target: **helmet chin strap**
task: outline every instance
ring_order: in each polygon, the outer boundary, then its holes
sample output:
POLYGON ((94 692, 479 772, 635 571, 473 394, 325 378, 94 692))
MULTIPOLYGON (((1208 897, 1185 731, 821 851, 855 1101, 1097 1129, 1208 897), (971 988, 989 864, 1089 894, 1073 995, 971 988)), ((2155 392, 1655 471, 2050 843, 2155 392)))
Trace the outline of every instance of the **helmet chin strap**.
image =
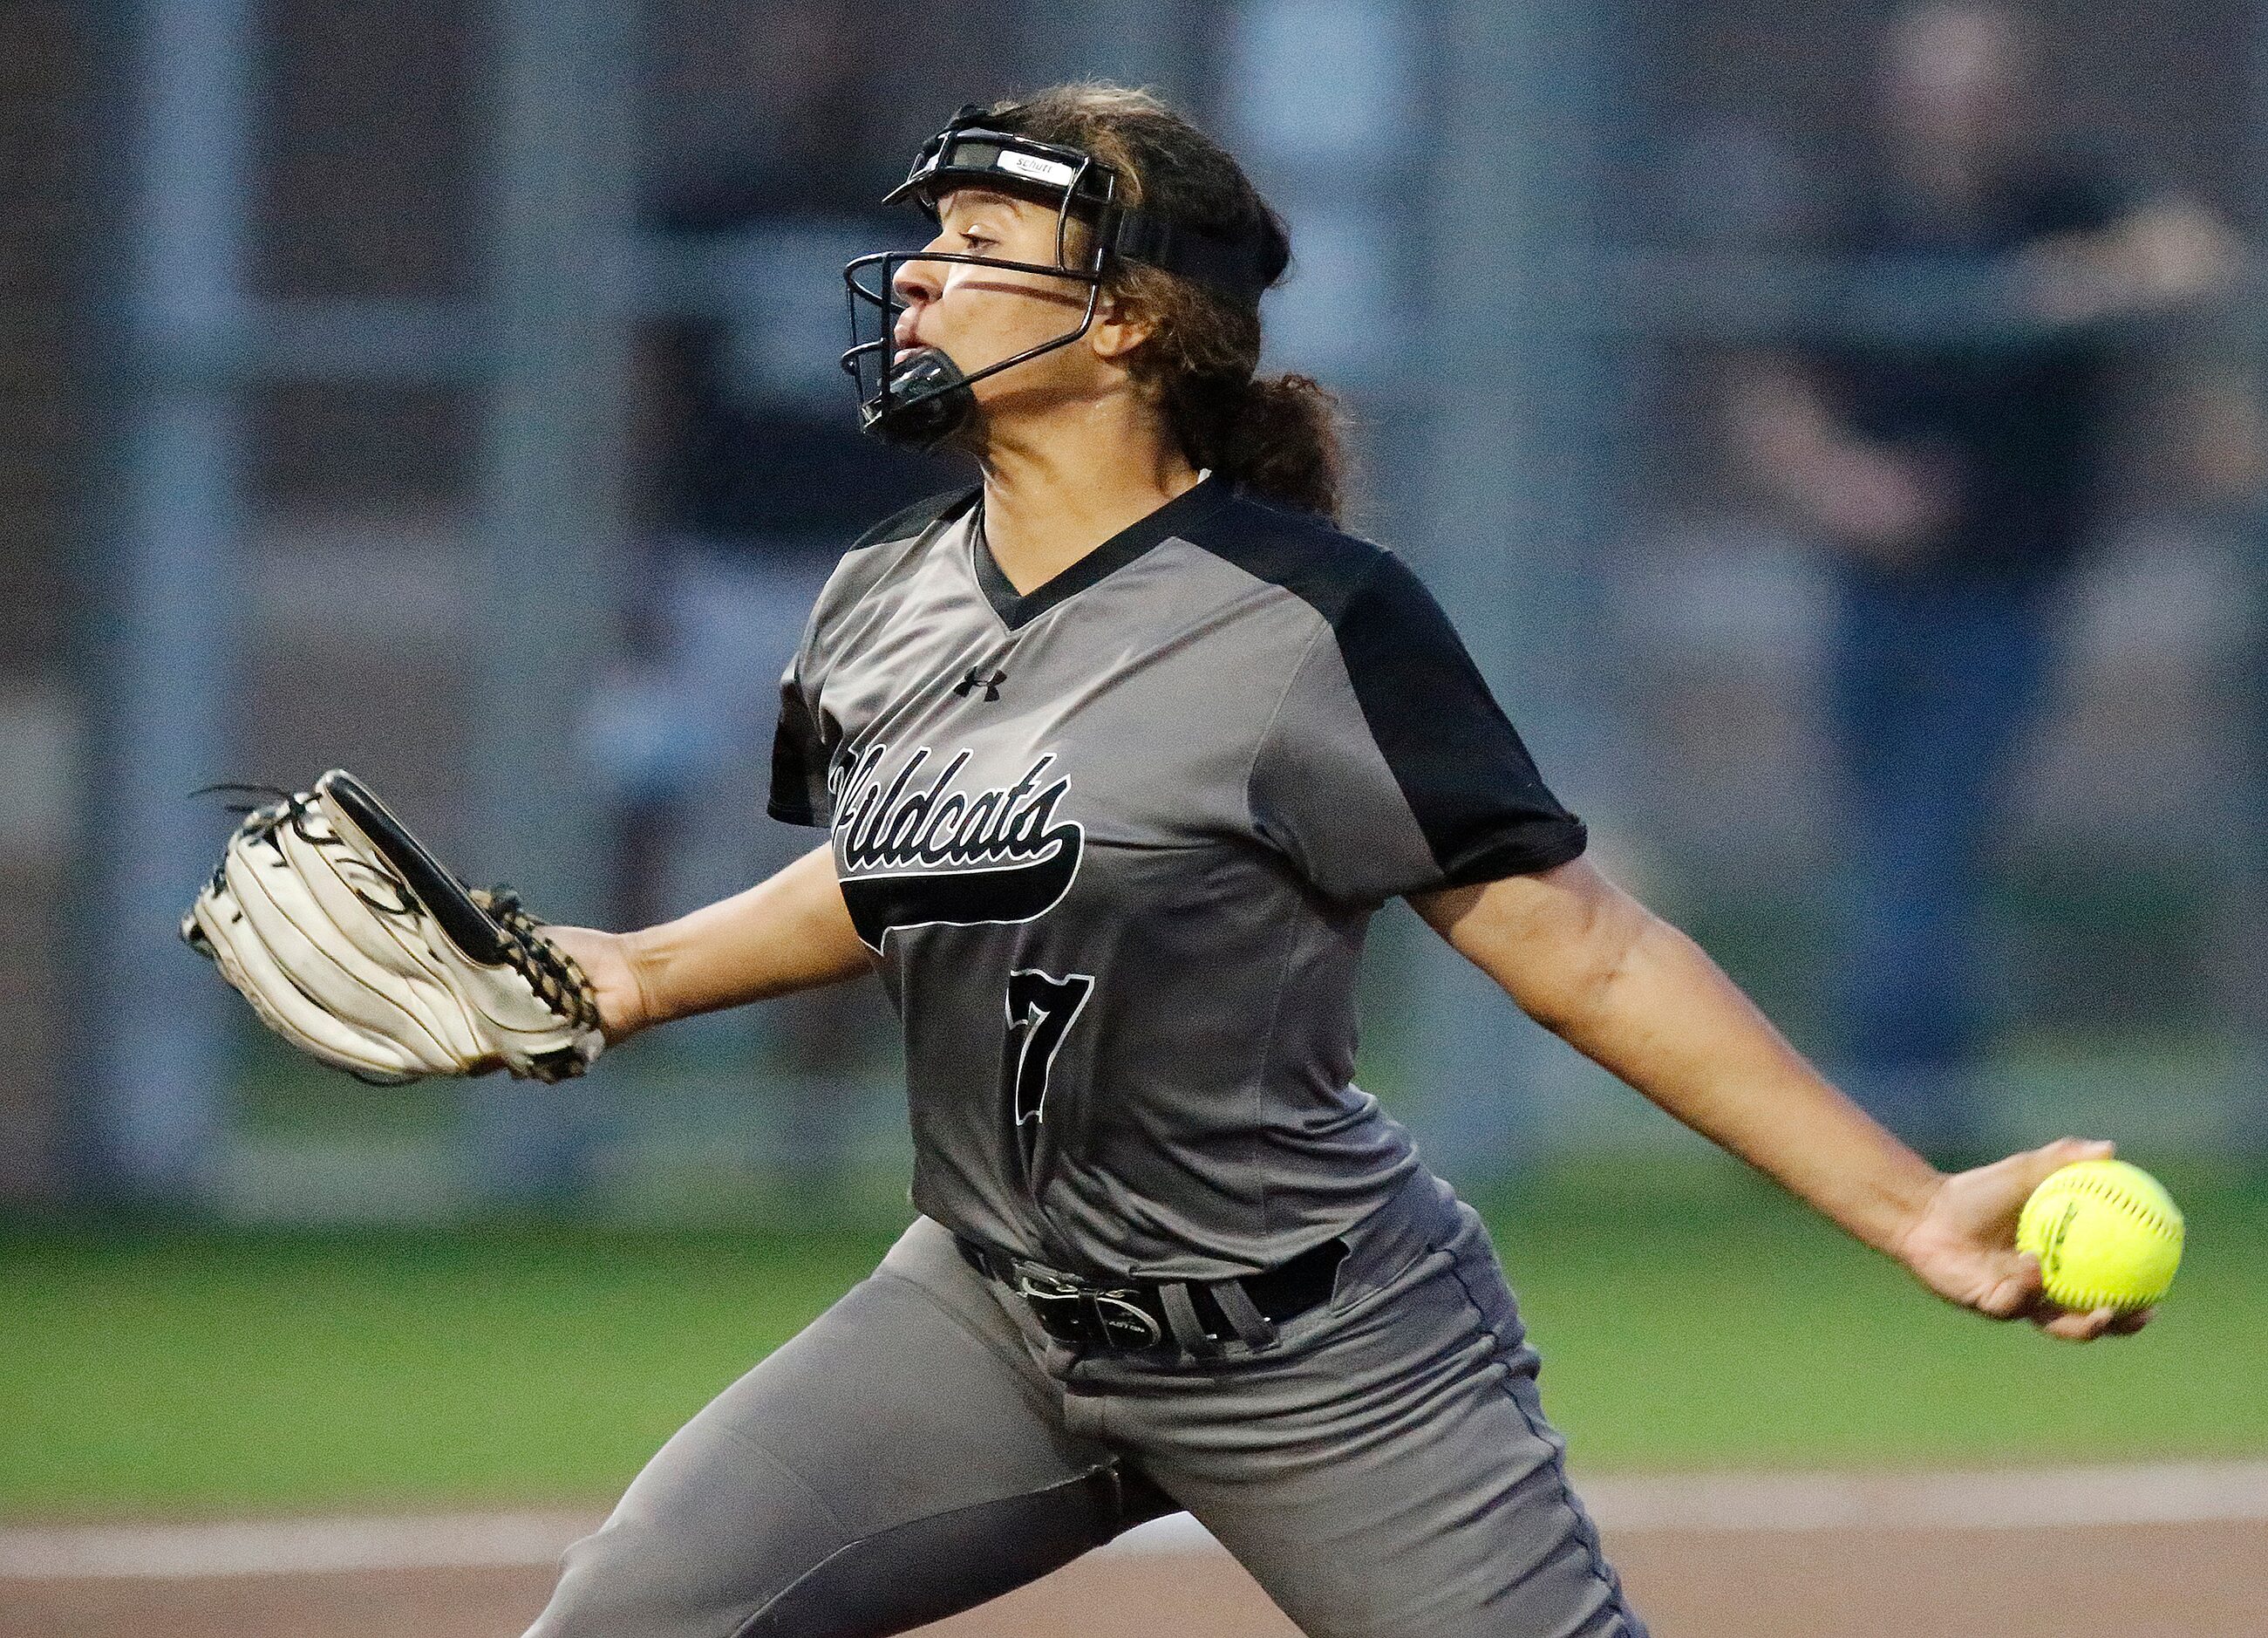
POLYGON ((946 353, 932 345, 915 350, 890 367, 887 392, 864 406, 863 429, 887 443, 917 450, 932 449, 968 423, 976 405, 970 380, 946 353))
MULTIPOLYGON (((1079 342, 1091 331, 1101 296, 1098 280, 1089 284, 1085 311, 1077 328, 971 373, 966 372, 943 350, 933 345, 920 346, 890 365, 886 389, 861 403, 862 430, 887 442, 914 449, 932 449, 964 426, 976 409, 975 383, 1079 342)), ((1020 267, 995 261, 988 265, 1020 267)))

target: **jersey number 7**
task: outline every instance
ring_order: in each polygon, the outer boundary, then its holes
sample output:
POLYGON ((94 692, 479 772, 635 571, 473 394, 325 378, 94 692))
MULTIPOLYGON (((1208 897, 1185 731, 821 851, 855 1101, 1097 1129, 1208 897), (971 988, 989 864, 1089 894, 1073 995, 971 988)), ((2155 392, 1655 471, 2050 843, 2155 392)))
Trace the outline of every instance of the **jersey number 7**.
POLYGON ((1011 1110, 1021 1153, 1028 1172, 1041 1125, 1051 1066, 1064 1037, 1091 993, 1095 980, 1088 975, 1074 974, 1058 978, 1037 970, 1012 970, 1005 993, 1007 1028, 1002 1066, 1003 1091, 1011 1110))

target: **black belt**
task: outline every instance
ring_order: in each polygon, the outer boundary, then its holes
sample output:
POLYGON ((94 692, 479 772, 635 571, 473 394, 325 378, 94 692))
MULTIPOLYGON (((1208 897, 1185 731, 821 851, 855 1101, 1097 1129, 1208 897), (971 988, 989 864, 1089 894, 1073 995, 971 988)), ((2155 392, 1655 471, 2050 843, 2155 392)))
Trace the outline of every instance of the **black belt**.
POLYGON ((1209 1352, 1234 1338, 1256 1347, 1273 1340, 1276 1326, 1329 1300, 1346 1247, 1341 1240, 1330 1240, 1261 1273, 1225 1280, 1106 1285, 1072 1279, 956 1236, 961 1254, 975 1270, 1020 1295, 1047 1334, 1068 1344, 1140 1350, 1175 1343, 1193 1352, 1209 1352))

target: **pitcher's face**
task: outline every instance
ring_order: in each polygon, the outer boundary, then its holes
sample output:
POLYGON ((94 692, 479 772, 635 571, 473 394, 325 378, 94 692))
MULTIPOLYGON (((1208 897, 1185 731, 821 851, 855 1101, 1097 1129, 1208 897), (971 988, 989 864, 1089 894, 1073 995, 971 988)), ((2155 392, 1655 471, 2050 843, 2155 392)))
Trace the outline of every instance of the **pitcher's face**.
MULTIPOLYGON (((968 376, 1058 338, 1079 325, 1089 299, 1091 282, 1069 276, 916 259, 899 268, 892 284, 903 306, 894 332, 894 362, 917 348, 937 347, 968 376)), ((939 229, 924 250, 979 256, 1042 268, 1058 266, 1059 213, 1049 206, 998 193, 965 187, 939 199, 939 229)), ((1093 349, 1075 344, 1057 349, 975 385, 978 407, 989 411, 1085 396, 1104 384, 1093 349)), ((1081 238, 1075 228, 1063 249, 1076 260, 1081 238)))

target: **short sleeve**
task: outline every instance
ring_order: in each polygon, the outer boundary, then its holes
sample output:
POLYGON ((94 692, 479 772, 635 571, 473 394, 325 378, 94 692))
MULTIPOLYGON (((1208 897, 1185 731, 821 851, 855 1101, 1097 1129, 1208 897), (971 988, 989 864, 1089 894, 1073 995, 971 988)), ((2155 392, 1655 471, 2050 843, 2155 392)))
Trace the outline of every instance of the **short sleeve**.
POLYGON ((782 677, 780 712, 775 735, 768 811, 772 817, 793 824, 824 827, 832 823, 832 800, 827 776, 835 750, 823 717, 806 685, 809 639, 782 677))
POLYGON ((1549 869, 1582 853, 1586 828, 1550 792, 1523 742, 1437 602, 1401 560, 1384 553, 1307 647, 1256 751, 1248 794, 1255 829, 1328 898, 1359 902, 1549 869))
POLYGON ((981 491, 972 489, 931 497, 882 520, 853 542, 820 594, 808 617, 794 658, 782 678, 767 812, 784 823, 825 828, 832 824, 833 802, 828 777, 843 734, 841 726, 821 705, 822 680, 834 656, 829 632, 842 630, 843 614, 865 596, 898 558, 893 549, 924 541, 936 526, 966 511, 981 491))

